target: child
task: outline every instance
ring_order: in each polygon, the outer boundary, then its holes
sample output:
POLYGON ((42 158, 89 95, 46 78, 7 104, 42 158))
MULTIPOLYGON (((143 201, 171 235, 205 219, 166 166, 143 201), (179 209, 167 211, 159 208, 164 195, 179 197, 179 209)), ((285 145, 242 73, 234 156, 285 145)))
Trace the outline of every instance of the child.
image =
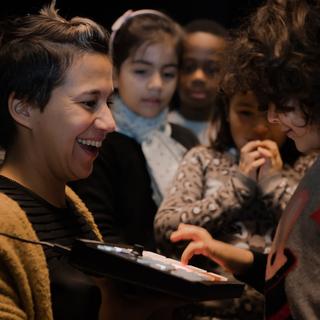
MULTIPOLYGON (((260 112, 257 99, 253 93, 249 92, 236 94, 220 108, 216 108, 212 122, 212 126, 216 127, 218 122, 217 140, 212 141, 211 147, 202 146, 193 148, 185 157, 177 173, 176 179, 170 191, 158 211, 155 220, 155 231, 157 243, 164 254, 177 257, 178 248, 170 242, 170 235, 178 226, 180 222, 203 226, 216 238, 243 248, 252 249, 265 253, 270 250, 273 232, 282 211, 295 188, 303 172, 302 168, 306 168, 310 164, 311 158, 300 156, 292 143, 281 130, 279 126, 268 123, 264 113, 260 112)), ((216 303, 216 310, 212 312, 215 317, 231 319, 236 316, 240 319, 262 319, 263 309, 262 299, 250 289, 239 301, 216 303)))
POLYGON ((177 91, 177 103, 174 103, 173 109, 169 114, 169 120, 190 129, 195 133, 202 144, 208 145, 209 141, 209 137, 208 130, 212 113, 216 106, 216 97, 218 88, 219 62, 223 55, 223 51, 226 47, 228 34, 227 30, 215 21, 204 19, 197 19, 188 23, 184 28, 185 33, 183 43, 182 61, 179 70, 179 77, 177 91))
POLYGON ((181 29, 176 23, 163 13, 153 10, 126 11, 114 24, 110 44, 113 55, 114 69, 114 82, 117 92, 114 97, 112 112, 117 124, 117 131, 108 136, 103 145, 92 174, 88 179, 78 182, 72 185, 83 198, 93 213, 106 239, 111 242, 132 244, 138 243, 150 250, 155 250, 153 231, 153 221, 155 213, 183 155, 189 148, 197 143, 196 137, 186 129, 177 125, 169 124, 167 120, 168 106, 176 87, 179 59, 181 48, 181 29))
MULTIPOLYGON (((282 131, 295 142, 297 149, 304 153, 314 151, 319 152, 320 147, 319 78, 320 66, 319 61, 319 29, 320 7, 318 1, 268 1, 266 5, 262 6, 253 17, 247 31, 243 33, 234 49, 234 57, 228 65, 233 74, 224 85, 228 91, 249 85, 259 97, 260 101, 273 101, 268 104, 268 120, 272 123, 280 125, 282 131)), ((248 283, 261 290, 266 295, 266 319, 320 319, 320 314, 318 288, 320 279, 318 270, 319 262, 318 248, 319 244, 319 211, 320 207, 319 182, 320 163, 318 158, 313 165, 304 176, 282 215, 269 254, 261 255, 254 251, 244 250, 212 238, 205 230, 196 226, 180 225, 177 231, 171 234, 171 241, 192 240, 182 255, 182 260, 185 264, 195 254, 203 254, 248 283)))

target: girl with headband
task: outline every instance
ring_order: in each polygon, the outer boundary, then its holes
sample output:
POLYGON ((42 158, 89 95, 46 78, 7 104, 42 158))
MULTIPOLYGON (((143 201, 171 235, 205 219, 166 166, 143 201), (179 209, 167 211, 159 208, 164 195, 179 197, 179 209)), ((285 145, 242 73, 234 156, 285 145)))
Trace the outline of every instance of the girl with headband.
POLYGON ((111 242, 132 244, 138 243, 150 250, 155 250, 153 231, 153 219, 159 205, 171 182, 179 163, 186 151, 197 143, 197 138, 187 129, 168 122, 167 117, 169 104, 176 87, 181 46, 182 30, 169 16, 155 10, 139 10, 137 11, 128 11, 113 24, 110 45, 114 67, 114 79, 115 93, 111 110, 116 122, 116 131, 108 136, 103 145, 91 176, 87 179, 78 182, 72 185, 84 199, 94 215, 106 239, 111 242))

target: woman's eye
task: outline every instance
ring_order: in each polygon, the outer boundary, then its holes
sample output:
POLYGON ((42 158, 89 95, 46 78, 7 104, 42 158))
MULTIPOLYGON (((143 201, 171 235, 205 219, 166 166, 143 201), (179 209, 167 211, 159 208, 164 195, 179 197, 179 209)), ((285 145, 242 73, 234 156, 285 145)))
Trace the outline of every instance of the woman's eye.
POLYGON ((112 104, 113 104, 114 100, 112 97, 107 99, 107 104, 109 108, 112 104))
POLYGON ((95 109, 97 106, 97 101, 93 100, 89 100, 91 101, 85 101, 81 103, 87 107, 85 108, 91 109, 95 109))

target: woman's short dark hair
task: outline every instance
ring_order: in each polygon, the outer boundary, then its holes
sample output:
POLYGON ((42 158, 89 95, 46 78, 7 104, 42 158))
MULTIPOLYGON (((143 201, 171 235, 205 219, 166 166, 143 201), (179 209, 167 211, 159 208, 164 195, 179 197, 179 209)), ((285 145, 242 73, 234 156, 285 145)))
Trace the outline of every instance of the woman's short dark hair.
POLYGON ((320 4, 318 0, 267 0, 256 12, 240 30, 235 33, 235 38, 222 67, 223 73, 221 87, 229 96, 235 93, 250 90, 254 91, 263 109, 267 109, 269 102, 274 102, 279 112, 289 99, 296 98, 300 103, 309 123, 320 123, 320 9, 320 4))
POLYGON ((62 83, 67 70, 71 65, 75 57, 88 52, 95 52, 108 55, 109 35, 105 29, 90 19, 78 17, 67 20, 58 15, 54 1, 48 6, 43 8, 39 14, 25 16, 0 22, 0 141, 0 146, 6 149, 13 142, 15 135, 15 124, 8 110, 8 100, 10 95, 14 94, 16 98, 43 110, 50 98, 53 89, 62 83))
POLYGON ((128 18, 115 32, 114 39, 113 36, 110 45, 112 53, 114 67, 119 71, 123 62, 130 56, 134 55, 137 49, 138 49, 143 45, 147 45, 160 42, 159 41, 168 39, 168 35, 175 46, 178 57, 180 57, 182 49, 182 37, 183 33, 181 27, 168 16, 159 12, 159 14, 148 13, 140 14, 136 11, 133 16, 128 18))

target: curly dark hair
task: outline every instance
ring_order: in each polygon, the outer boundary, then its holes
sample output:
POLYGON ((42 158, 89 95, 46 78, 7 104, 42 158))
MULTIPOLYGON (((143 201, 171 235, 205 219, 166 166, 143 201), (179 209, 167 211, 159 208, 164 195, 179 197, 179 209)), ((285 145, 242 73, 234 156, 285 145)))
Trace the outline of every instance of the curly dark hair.
POLYGON ((5 149, 13 143, 16 132, 16 126, 8 110, 8 99, 13 92, 16 98, 26 102, 36 108, 43 110, 50 98, 53 89, 60 85, 63 81, 68 68, 72 65, 74 58, 87 52, 94 52, 109 55, 109 34, 104 28, 90 19, 78 17, 67 20, 60 16, 55 8, 55 0, 50 5, 42 9, 39 14, 30 15, 4 20, 0 24, 0 146, 5 149))
POLYGON ((267 0, 238 31, 233 33, 235 37, 231 47, 226 55, 222 70, 221 88, 229 97, 238 92, 243 92, 251 90, 256 94, 262 109, 267 110, 269 102, 274 102, 278 111, 281 111, 285 103, 292 98, 298 99, 309 123, 320 123, 320 4, 318 0, 267 0))
MULTIPOLYGON (((236 148, 234 140, 231 133, 230 124, 228 120, 229 116, 229 110, 231 97, 227 96, 223 92, 219 92, 216 100, 217 102, 210 119, 209 136, 211 137, 215 136, 210 132, 216 132, 215 138, 210 138, 210 144, 212 148, 221 152, 227 152, 231 148, 236 148)), ((282 160, 286 164, 293 165, 298 158, 302 155, 297 149, 293 140, 287 138, 284 142, 279 148, 282 160)))

